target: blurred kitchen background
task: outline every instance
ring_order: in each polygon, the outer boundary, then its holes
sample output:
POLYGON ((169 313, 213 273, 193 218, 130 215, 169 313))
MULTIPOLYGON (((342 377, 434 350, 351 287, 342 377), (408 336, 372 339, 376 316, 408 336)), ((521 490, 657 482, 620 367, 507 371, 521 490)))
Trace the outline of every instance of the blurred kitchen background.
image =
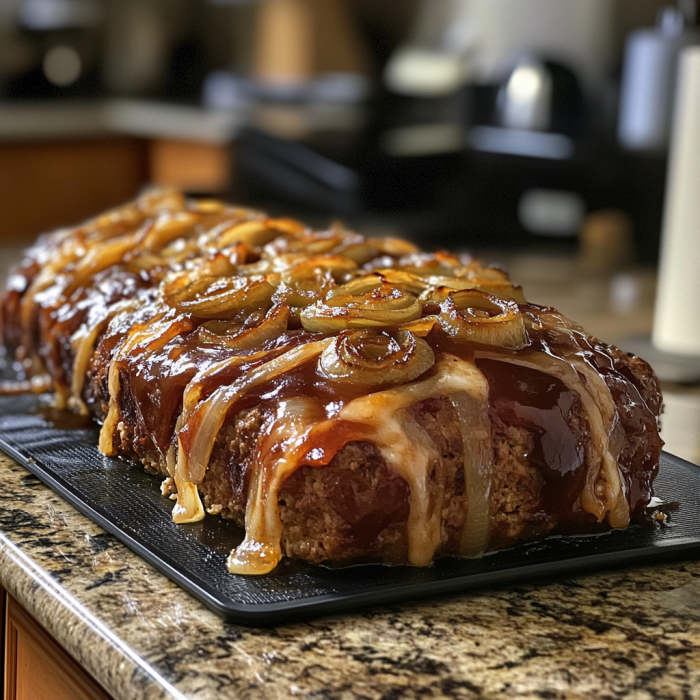
MULTIPOLYGON (((320 226, 337 217, 367 233, 405 235, 428 247, 467 249, 505 266, 533 302, 555 305, 604 340, 635 350, 651 332, 678 58, 683 47, 700 43, 697 0, 451 0, 0 0, 0 246, 4 270, 39 232, 77 222, 134 196, 145 184, 174 185, 196 195, 211 195, 302 218, 320 226)), ((666 437, 672 451, 700 461, 700 374, 691 358, 680 375, 668 374, 666 437)))

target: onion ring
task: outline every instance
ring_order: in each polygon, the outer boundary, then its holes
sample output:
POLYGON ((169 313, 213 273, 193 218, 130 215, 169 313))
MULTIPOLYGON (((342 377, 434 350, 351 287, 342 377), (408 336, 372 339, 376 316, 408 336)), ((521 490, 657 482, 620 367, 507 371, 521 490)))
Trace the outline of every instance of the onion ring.
POLYGON ((251 278, 237 276, 221 277, 212 275, 200 278, 190 284, 174 289, 174 285, 164 290, 164 297, 167 304, 183 313, 189 313, 202 318, 230 318, 242 309, 270 307, 274 287, 265 277, 251 278))
POLYGON ((242 324, 233 324, 222 321, 208 321, 197 329, 197 339, 204 344, 210 344, 220 347, 224 347, 236 350, 251 350, 260 347, 269 341, 285 332, 290 313, 289 307, 278 305, 273 307, 260 319, 261 314, 253 314, 242 324))
POLYGON ((354 331, 344 331, 324 350, 319 359, 319 368, 322 374, 331 381, 349 384, 365 388, 409 382, 418 377, 433 366, 435 359, 434 352, 427 342, 407 331, 400 331, 393 336, 386 333, 363 329, 354 331))
POLYGON ((486 345, 494 345, 511 349, 518 349, 524 347, 528 341, 525 325, 517 303, 474 290, 450 291, 447 296, 440 304, 439 323, 444 332, 458 340, 475 342, 486 345))
POLYGON ((414 295, 402 291, 376 278, 361 278, 328 293, 325 299, 303 309, 300 314, 301 323, 306 330, 317 332, 336 332, 350 328, 359 328, 397 326, 419 318, 422 312, 422 306, 414 295), (350 288, 354 293, 348 292, 350 288))

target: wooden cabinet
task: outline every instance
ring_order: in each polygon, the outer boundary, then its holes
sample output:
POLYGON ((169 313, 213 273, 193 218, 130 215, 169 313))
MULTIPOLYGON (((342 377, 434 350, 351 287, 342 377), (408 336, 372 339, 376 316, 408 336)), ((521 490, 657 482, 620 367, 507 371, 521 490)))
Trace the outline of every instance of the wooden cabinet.
POLYGON ((37 234, 55 227, 75 224, 132 198, 148 179, 148 143, 142 140, 126 138, 107 138, 105 139, 25 143, 0 143, 0 239, 5 244, 20 245, 32 240, 37 234))
POLYGON ((12 597, 3 593, 2 598, 4 610, 3 656, 4 700, 109 700, 110 696, 57 643, 12 597))
POLYGON ((0 144, 0 240, 3 244, 26 245, 38 234, 60 226, 74 225, 107 209, 121 204, 136 196, 141 188, 148 183, 177 187, 191 193, 202 192, 208 194, 221 192, 229 186, 232 170, 232 151, 229 146, 164 139, 149 140, 123 137, 62 141, 44 141, 0 144))

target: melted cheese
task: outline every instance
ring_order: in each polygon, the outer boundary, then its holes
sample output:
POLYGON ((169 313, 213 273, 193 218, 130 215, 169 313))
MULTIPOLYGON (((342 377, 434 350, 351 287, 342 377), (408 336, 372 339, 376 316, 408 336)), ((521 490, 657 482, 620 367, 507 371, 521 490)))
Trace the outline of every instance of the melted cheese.
MULTIPOLYGON (((178 435, 178 450, 175 474, 181 483, 201 483, 208 465, 214 443, 230 409, 247 391, 276 377, 318 356, 334 340, 330 338, 308 343, 292 349, 252 370, 229 385, 220 387, 210 396, 198 404, 192 414, 185 417, 178 435), (188 433, 193 433, 191 444, 185 445, 188 433)), ((177 509, 179 513, 185 513, 184 517, 190 517, 190 512, 186 504, 181 501, 178 493, 177 509)))
POLYGON ((91 324, 85 323, 71 336, 71 343, 74 353, 71 390, 71 395, 68 401, 68 406, 82 415, 88 415, 88 409, 82 399, 82 394, 90 361, 93 356, 97 339, 114 317, 120 314, 135 310, 138 306, 138 301, 134 299, 125 299, 106 308, 97 318, 93 319, 91 324))
POLYGON ((441 540, 444 487, 440 479, 433 489, 429 482, 432 463, 440 456, 429 437, 406 412, 410 407, 429 398, 449 398, 457 405, 464 450, 467 512, 462 540, 465 554, 478 554, 486 549, 488 538, 489 504, 491 468, 490 424, 488 420, 488 382, 473 363, 449 355, 435 365, 435 374, 428 379, 356 399, 342 409, 338 418, 362 423, 373 431, 371 440, 379 449, 390 468, 405 479, 411 491, 409 516, 407 526, 409 563, 423 567, 432 561, 441 540))
MULTIPOLYGON (((164 293, 171 275, 190 286, 185 299, 204 318, 217 318, 222 312, 210 277, 262 284, 265 303, 275 287, 285 307, 240 337, 236 350, 260 348, 267 338, 281 335, 290 314, 320 330, 392 325, 407 320, 403 328, 422 338, 440 332, 440 319, 421 303, 473 286, 521 303, 525 300, 503 273, 441 253, 426 256, 404 241, 374 241, 336 227, 324 232, 311 231, 295 221, 267 219, 264 215, 211 202, 188 203, 181 194, 168 191, 142 197, 139 201, 74 230, 55 234, 45 256, 37 249, 39 271, 20 300, 19 316, 26 353, 36 374, 45 369, 35 331, 82 286, 94 284, 96 272, 122 264, 133 274, 152 273, 151 281, 163 280, 150 321, 134 325, 112 358, 108 373, 109 409, 100 434, 100 449, 107 454, 116 454, 115 435, 120 422, 120 372, 194 326, 187 315, 180 315, 164 293), (365 304, 373 314, 379 288, 384 291, 377 317, 355 313, 365 304), (378 253, 404 259, 381 259, 381 286, 372 270, 378 253), (299 299, 292 303, 285 287, 297 283, 299 299), (386 315, 401 298, 399 319, 386 315)), ((410 408, 431 397, 447 399, 456 411, 463 445, 465 484, 465 520, 459 550, 465 556, 485 551, 489 537, 492 458, 487 381, 473 363, 444 353, 429 378, 353 399, 331 417, 321 415, 311 399, 292 398, 282 402, 259 437, 246 514, 246 539, 229 560, 231 570, 257 574, 270 569, 279 560, 281 528, 277 495, 286 478, 302 464, 325 465, 348 440, 363 439, 376 445, 390 469, 405 480, 411 490, 407 532, 410 563, 428 565, 444 540, 445 481, 441 456, 432 440, 411 415, 410 408), (316 449, 325 430, 334 435, 332 450, 316 449)), ((216 437, 239 399, 255 388, 316 357, 335 340, 329 337, 286 350, 251 352, 201 369, 183 393, 183 406, 165 462, 179 493, 173 516, 177 522, 192 522, 205 516, 197 486, 204 476, 216 437), (203 383, 239 364, 247 364, 244 372, 202 400, 203 383)), ((554 348, 530 354, 480 350, 488 336, 475 334, 476 356, 518 364, 555 376, 579 396, 592 434, 586 447, 587 479, 579 499, 583 509, 619 528, 629 523, 629 508, 618 463, 624 432, 606 381, 587 358, 568 321, 546 312, 541 319, 554 348)), ((81 395, 96 340, 112 317, 145 302, 131 299, 112 306, 78 330, 71 339, 74 355, 70 405, 85 413, 81 395)), ((231 306, 222 313, 241 313, 255 301, 247 293, 225 298, 231 306)), ((56 398, 63 402, 70 393, 56 379, 56 398)), ((511 306, 520 328, 522 309, 511 306)))
MULTIPOLYGON (((245 541, 229 557, 229 571, 250 574, 263 573, 274 568, 281 556, 280 540, 282 531, 278 502, 279 489, 289 475, 298 468, 314 436, 342 424, 361 425, 363 435, 378 448, 390 469, 404 478, 410 488, 410 504, 407 529, 409 563, 418 566, 429 565, 441 543, 445 486, 439 452, 427 433, 407 412, 413 405, 430 398, 448 398, 456 408, 464 443, 466 517, 461 542, 461 554, 470 555, 482 553, 488 545, 490 508, 491 456, 490 427, 488 420, 488 383, 474 364, 450 355, 435 365, 435 373, 428 379, 355 399, 342 408, 334 418, 323 420, 314 402, 301 398, 283 402, 271 426, 266 429, 254 463, 255 469, 248 496, 245 541)), ((353 439, 353 430, 347 430, 348 440, 353 439)), ((333 454, 325 454, 325 463, 332 459, 333 454)))
POLYGON ((312 399, 300 397, 281 402, 275 415, 263 430, 264 437, 260 440, 254 462, 256 466, 249 490, 246 512, 246 535, 242 544, 232 552, 228 560, 228 568, 231 573, 260 574, 269 572, 276 566, 282 555, 281 548, 282 524, 280 518, 278 499, 279 488, 298 465, 298 451, 312 427, 320 422, 326 416, 312 399))

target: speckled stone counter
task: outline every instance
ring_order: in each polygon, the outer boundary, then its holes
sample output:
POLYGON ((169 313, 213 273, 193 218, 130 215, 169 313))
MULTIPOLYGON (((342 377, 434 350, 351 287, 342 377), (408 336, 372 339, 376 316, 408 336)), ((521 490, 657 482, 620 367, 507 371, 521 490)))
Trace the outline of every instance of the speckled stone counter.
POLYGON ((513 587, 265 629, 226 624, 79 513, 12 461, 0 456, 0 583, 116 698, 274 698, 294 696, 309 698, 632 698, 700 698, 700 560, 556 580, 550 584, 513 587))

